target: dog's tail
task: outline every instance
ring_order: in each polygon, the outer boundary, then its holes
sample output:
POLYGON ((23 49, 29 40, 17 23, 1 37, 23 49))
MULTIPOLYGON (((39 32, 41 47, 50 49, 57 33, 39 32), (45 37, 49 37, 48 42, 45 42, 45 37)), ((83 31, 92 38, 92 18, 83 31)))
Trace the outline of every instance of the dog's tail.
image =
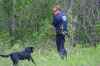
POLYGON ((11 55, 0 55, 2 57, 9 57, 11 55))

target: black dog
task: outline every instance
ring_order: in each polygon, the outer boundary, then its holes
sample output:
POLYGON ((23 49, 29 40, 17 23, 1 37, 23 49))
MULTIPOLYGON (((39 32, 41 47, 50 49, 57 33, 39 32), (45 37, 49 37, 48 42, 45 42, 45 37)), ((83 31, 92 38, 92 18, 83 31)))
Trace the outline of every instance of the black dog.
POLYGON ((35 60, 34 62, 34 58, 33 60, 31 55, 34 49, 34 47, 28 47, 23 50, 24 51, 19 52, 15 52, 11 53, 8 55, 0 55, 2 57, 10 57, 13 63, 13 66, 17 66, 17 65, 20 59, 21 60, 25 60, 25 59, 29 61, 32 61, 36 66, 35 60))

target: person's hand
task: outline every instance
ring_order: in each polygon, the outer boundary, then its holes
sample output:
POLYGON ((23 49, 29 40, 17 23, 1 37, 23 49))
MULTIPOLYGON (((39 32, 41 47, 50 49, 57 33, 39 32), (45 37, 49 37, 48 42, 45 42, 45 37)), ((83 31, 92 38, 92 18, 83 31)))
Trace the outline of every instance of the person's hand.
POLYGON ((60 28, 62 31, 64 29, 63 25, 61 25, 60 28))
POLYGON ((62 33, 63 35, 67 35, 65 34, 68 32, 64 31, 62 33))
POLYGON ((71 36, 67 33, 69 32, 63 31, 62 33, 63 35, 67 35, 67 37, 69 37, 71 36))

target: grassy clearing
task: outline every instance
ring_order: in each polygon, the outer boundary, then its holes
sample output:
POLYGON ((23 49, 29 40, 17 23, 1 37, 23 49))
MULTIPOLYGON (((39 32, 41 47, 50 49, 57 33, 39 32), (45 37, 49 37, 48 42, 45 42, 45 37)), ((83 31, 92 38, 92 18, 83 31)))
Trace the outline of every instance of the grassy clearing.
MULTIPOLYGON (((88 48, 77 48, 77 47, 72 49, 71 54, 70 52, 70 57, 69 55, 67 61, 65 58, 64 60, 60 59, 60 58, 55 49, 47 50, 42 50, 44 51, 41 50, 35 51, 32 55, 37 64, 37 66, 100 66, 100 46, 96 47, 98 48, 92 48, 94 47, 88 48)), ((11 63, 10 58, 1 58, 0 56, 0 66, 11 66, 11 63)), ((27 61, 27 60, 23 61, 20 61, 19 66, 34 66, 34 64, 31 64, 33 63, 27 61)))

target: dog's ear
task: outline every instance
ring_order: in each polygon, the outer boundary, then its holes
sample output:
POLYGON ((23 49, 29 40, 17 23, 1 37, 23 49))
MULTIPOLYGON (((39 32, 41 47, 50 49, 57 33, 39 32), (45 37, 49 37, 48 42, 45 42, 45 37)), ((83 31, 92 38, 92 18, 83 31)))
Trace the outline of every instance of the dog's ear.
POLYGON ((26 50, 24 51, 32 53, 34 49, 34 47, 28 47, 24 49, 26 50))
POLYGON ((34 49, 34 47, 29 47, 32 49, 34 49))
POLYGON ((32 52, 34 51, 34 47, 30 47, 32 52))

